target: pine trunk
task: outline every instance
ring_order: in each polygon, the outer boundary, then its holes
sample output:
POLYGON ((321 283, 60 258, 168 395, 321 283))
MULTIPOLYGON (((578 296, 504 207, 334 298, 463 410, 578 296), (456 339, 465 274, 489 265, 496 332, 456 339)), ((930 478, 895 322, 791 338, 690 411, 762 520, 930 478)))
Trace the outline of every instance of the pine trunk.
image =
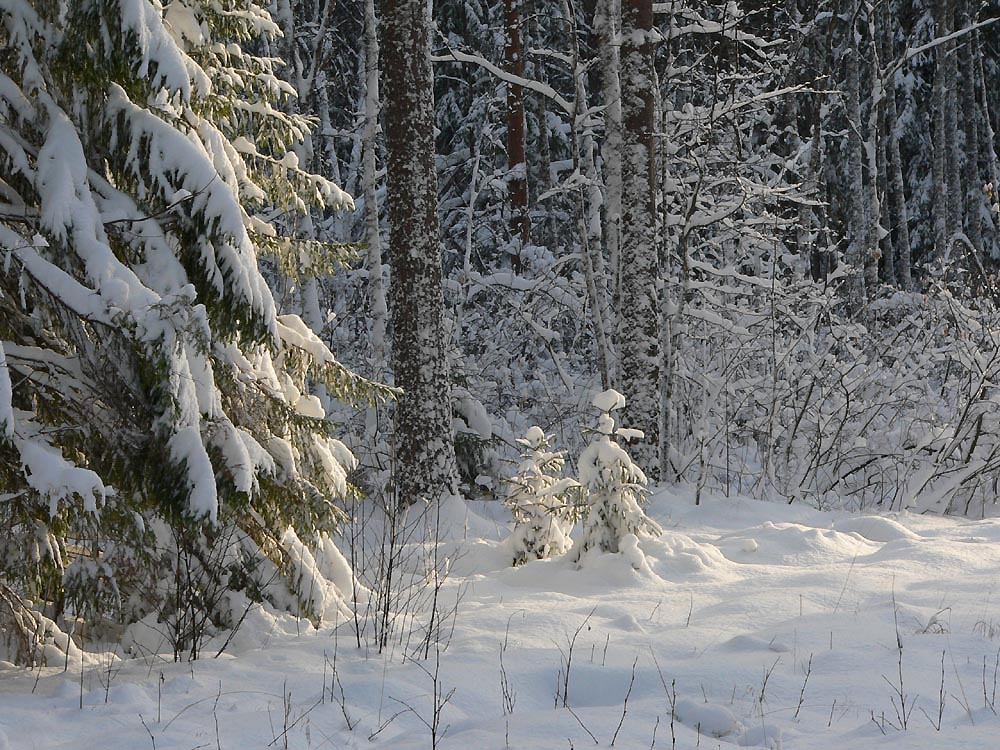
POLYGON ((395 488, 399 504, 408 505, 420 501, 434 501, 457 491, 457 474, 444 341, 442 275, 438 222, 434 140, 433 78, 430 57, 430 20, 426 0, 384 0, 382 58, 384 67, 389 217, 390 221, 392 361, 395 385, 404 391, 397 401, 394 414, 395 488))

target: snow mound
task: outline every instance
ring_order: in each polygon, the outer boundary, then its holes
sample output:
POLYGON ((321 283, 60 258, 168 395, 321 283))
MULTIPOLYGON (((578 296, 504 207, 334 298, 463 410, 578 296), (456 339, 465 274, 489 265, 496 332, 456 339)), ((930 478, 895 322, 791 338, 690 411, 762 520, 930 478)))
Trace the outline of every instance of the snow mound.
POLYGON ((734 562, 779 565, 800 565, 806 563, 833 563, 875 553, 882 545, 855 533, 846 533, 838 530, 822 529, 795 523, 774 523, 769 521, 750 529, 725 535, 718 539, 717 545, 725 557, 734 562))
MULTIPOLYGON (((884 564, 893 561, 924 567, 939 574, 959 574, 970 567, 971 562, 997 558, 997 547, 995 543, 971 541, 961 538, 932 539, 915 536, 913 538, 901 539, 886 543, 859 562, 884 564)), ((964 586, 961 576, 958 575, 952 586, 964 586)))
POLYGON ((627 554, 624 550, 617 552, 603 552, 596 548, 589 549, 582 553, 576 567, 572 572, 576 575, 587 579, 587 588, 599 586, 601 580, 605 580, 605 586, 610 583, 616 586, 640 587, 648 584, 649 580, 657 578, 658 574, 649 563, 653 560, 635 546, 627 554), (637 568, 635 561, 642 555, 642 560, 637 568))
POLYGON ((645 634, 646 630, 638 621, 633 614, 627 612, 607 621, 609 626, 617 630, 624 632, 645 634))
POLYGON ((647 561, 655 561, 651 567, 656 574, 668 580, 682 582, 692 575, 703 575, 708 574, 727 575, 732 564, 715 545, 699 543, 689 536, 679 532, 666 530, 660 537, 643 542, 648 554, 647 561))
MULTIPOLYGON (((147 691, 142 686, 132 683, 126 683, 118 685, 112 685, 107 692, 107 702, 115 704, 121 707, 126 707, 138 714, 155 712, 156 704, 147 691)), ((101 700, 104 700, 104 690, 102 686, 99 690, 101 700)))
POLYGON ((638 537, 634 534, 626 534, 622 539, 620 543, 620 552, 636 571, 644 568, 648 568, 645 556, 639 545, 638 537))
POLYGON ((895 520, 887 517, 871 516, 861 516, 852 518, 842 519, 833 523, 833 529, 839 532, 850 533, 855 533, 871 541, 884 543, 904 539, 915 539, 917 535, 895 520))
POLYGON ((727 737, 738 732, 743 727, 733 713, 726 707, 714 704, 697 702, 686 698, 678 698, 674 708, 674 718, 682 724, 690 728, 698 730, 701 734, 719 738, 727 737))
POLYGON ((478 538, 494 539, 498 536, 496 523, 492 520, 482 517, 460 496, 451 496, 442 499, 436 507, 430 508, 419 504, 408 508, 407 523, 420 523, 430 530, 436 529, 438 540, 462 541, 478 538), (416 518, 416 514, 425 514, 424 518, 416 518))
POLYGON ((769 750, 782 750, 782 730, 774 724, 754 724, 745 728, 737 739, 737 744, 741 747, 765 748, 769 750))

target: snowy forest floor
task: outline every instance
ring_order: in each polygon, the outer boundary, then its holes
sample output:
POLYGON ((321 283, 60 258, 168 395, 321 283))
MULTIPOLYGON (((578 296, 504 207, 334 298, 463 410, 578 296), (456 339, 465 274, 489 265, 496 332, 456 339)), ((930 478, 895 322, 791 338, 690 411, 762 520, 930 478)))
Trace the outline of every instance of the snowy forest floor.
POLYGON ((437 747, 476 750, 618 747, 624 749, 757 747, 835 750, 842 748, 995 748, 1000 742, 997 693, 1000 647, 1000 522, 899 514, 888 517, 816 511, 803 506, 710 497, 695 508, 692 495, 664 490, 654 496, 648 511, 665 529, 663 537, 641 541, 645 561, 637 571, 622 555, 591 556, 580 570, 568 558, 508 568, 501 513, 484 504, 473 504, 441 601, 459 601, 453 632, 440 658, 419 662, 357 649, 350 624, 314 630, 288 616, 254 612, 223 656, 179 664, 166 659, 93 659, 87 664, 29 672, 8 668, 0 673, 0 749, 59 748, 171 749, 318 748, 431 748, 436 704, 439 710, 437 747))

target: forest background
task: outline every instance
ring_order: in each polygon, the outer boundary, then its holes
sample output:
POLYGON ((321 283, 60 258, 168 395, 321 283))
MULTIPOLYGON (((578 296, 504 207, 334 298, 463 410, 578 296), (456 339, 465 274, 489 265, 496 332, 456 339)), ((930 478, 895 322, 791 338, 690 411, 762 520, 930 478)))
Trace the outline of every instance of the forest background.
POLYGON ((969 0, 789 2, 546 1, 459 2, 280 0, 267 9, 239 0, 2 1, 4 54, 0 58, 0 236, 5 254, 0 281, 1 616, 12 651, 29 660, 60 617, 127 623, 152 615, 169 621, 175 653, 195 655, 205 627, 233 625, 232 591, 318 617, 323 607, 302 572, 321 568, 352 587, 332 538, 367 513, 395 516, 419 500, 501 498, 521 436, 534 424, 574 457, 590 442, 592 395, 614 387, 626 396, 620 438, 648 477, 706 491, 850 508, 992 515, 1000 476, 997 408, 1000 329, 996 302, 1000 228, 997 212, 998 8, 969 0))

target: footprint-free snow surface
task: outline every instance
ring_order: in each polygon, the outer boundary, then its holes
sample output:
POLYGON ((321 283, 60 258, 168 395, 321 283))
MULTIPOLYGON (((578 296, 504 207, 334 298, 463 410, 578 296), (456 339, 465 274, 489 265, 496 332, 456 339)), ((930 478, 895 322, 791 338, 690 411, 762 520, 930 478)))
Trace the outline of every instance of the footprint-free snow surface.
POLYGON ((1000 569, 1000 522, 899 514, 891 517, 820 512, 806 508, 716 497, 695 508, 691 496, 661 490, 648 509, 665 530, 659 538, 645 538, 625 555, 589 555, 580 567, 568 558, 508 568, 503 514, 492 505, 474 503, 440 554, 453 557, 439 600, 445 612, 458 608, 445 625, 446 648, 417 661, 404 658, 423 637, 418 628, 380 654, 370 641, 359 650, 350 622, 315 629, 286 615, 253 610, 222 656, 177 664, 168 656, 123 659, 101 653, 38 673, 6 667, 0 674, 0 750, 39 748, 173 749, 316 748, 431 748, 435 726, 437 748, 460 750, 579 748, 715 748, 748 747, 830 750, 892 747, 907 750, 1000 747, 1000 592, 994 591, 1000 569))

